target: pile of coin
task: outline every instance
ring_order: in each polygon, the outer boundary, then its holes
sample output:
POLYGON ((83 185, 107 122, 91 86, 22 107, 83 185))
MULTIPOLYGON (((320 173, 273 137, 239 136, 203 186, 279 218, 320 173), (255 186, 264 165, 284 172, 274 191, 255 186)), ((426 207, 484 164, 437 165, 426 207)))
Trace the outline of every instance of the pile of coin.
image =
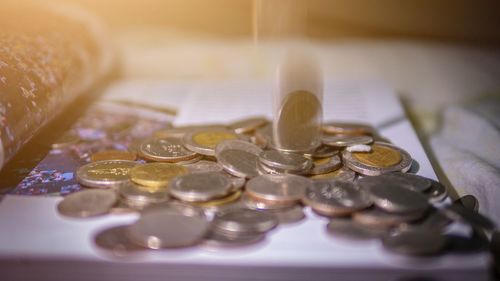
POLYGON ((488 219, 478 220, 477 216, 461 209, 433 206, 447 197, 446 189, 440 183, 408 172, 412 165, 412 158, 406 151, 382 139, 372 127, 363 124, 331 123, 323 124, 323 143, 313 150, 301 153, 279 151, 273 143, 270 122, 258 116, 228 124, 173 128, 157 132, 128 151, 100 152, 90 159, 97 160, 80 167, 76 172, 77 180, 86 189, 66 196, 57 207, 61 215, 72 217, 87 217, 126 211, 139 212, 140 218, 131 225, 115 227, 97 234, 94 241, 97 245, 114 253, 148 249, 175 248, 201 244, 218 247, 232 247, 257 243, 280 224, 295 222, 305 218, 304 208, 309 208, 315 213, 327 219, 326 232, 335 237, 353 239, 379 239, 387 250, 395 253, 411 255, 426 255, 439 253, 446 247, 445 227, 457 220, 482 227, 492 228, 488 219))

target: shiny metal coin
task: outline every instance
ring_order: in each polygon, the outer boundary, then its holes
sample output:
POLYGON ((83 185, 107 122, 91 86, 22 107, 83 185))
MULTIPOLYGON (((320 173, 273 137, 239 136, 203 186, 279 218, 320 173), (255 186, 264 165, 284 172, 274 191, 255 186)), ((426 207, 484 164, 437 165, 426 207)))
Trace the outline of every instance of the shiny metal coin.
POLYGON ((126 236, 126 230, 129 225, 122 225, 118 226, 115 226, 101 231, 95 235, 94 240, 95 245, 104 250, 109 251, 112 255, 120 257, 126 256, 135 253, 145 250, 145 248, 135 244, 126 236))
POLYGON ((434 180, 430 180, 431 182, 431 187, 423 193, 424 197, 425 195, 431 203, 435 203, 443 201, 448 195, 447 191, 444 185, 434 180))
POLYGON ((118 160, 108 160, 106 161, 98 161, 81 166, 76 172, 76 178, 79 183, 87 187, 98 188, 113 188, 125 184, 130 181, 129 174, 130 170, 138 164, 132 161, 118 160))
POLYGON ((100 151, 95 153, 91 155, 91 159, 90 157, 91 162, 101 161, 114 160, 122 160, 135 161, 137 157, 135 153, 133 152, 118 150, 103 150, 105 151, 100 151))
POLYGON ((149 163, 136 166, 130 170, 130 179, 134 182, 138 184, 143 186, 147 186, 153 188, 165 188, 173 178, 187 174, 188 170, 184 167, 180 165, 176 164, 168 163, 149 163))
POLYGON ((395 226, 400 224, 414 221, 419 219, 424 216, 425 212, 407 213, 398 214, 396 213, 389 213, 384 211, 377 208, 372 208, 359 212, 357 212, 352 215, 353 220, 361 224, 369 226, 395 226))
POLYGON ((322 145, 320 146, 311 152, 304 153, 304 156, 311 158, 315 159, 313 158, 323 158, 332 157, 336 155, 339 155, 339 150, 333 147, 325 145, 322 145))
POLYGON ((387 228, 377 227, 371 227, 365 226, 355 222, 349 218, 334 218, 327 224, 326 229, 327 233, 332 236, 338 238, 342 238, 352 240, 364 240, 377 239, 383 236, 387 232, 387 228))
POLYGON ((373 142, 373 138, 369 136, 363 136, 341 135, 324 135, 322 139, 323 144, 330 146, 337 147, 346 147, 356 145, 365 144, 369 144, 373 142))
POLYGON ((215 153, 217 160, 227 172, 237 177, 250 178, 259 175, 257 168, 258 156, 262 151, 259 147, 251 143, 239 140, 227 140, 229 141, 224 141, 218 144, 215 150, 215 153))
POLYGON ((219 232, 215 230, 211 230, 202 242, 201 246, 204 247, 219 249, 236 248, 252 245, 262 242, 265 238, 265 233, 258 232, 250 233, 252 232, 244 233, 240 233, 229 235, 223 232, 219 232))
POLYGON ((298 222, 303 220, 306 216, 301 205, 295 205, 293 206, 284 208, 276 209, 272 209, 262 210, 272 215, 277 219, 279 224, 289 224, 298 222))
POLYGON ((312 161, 308 158, 304 157, 303 155, 292 153, 285 153, 274 150, 266 150, 259 154, 259 159, 263 164, 268 166, 274 168, 291 171, 303 171, 309 169, 312 165, 312 161))
POLYGON ((239 120, 238 120, 228 125, 228 129, 232 130, 236 133, 239 134, 250 133, 261 127, 265 125, 269 122, 265 117, 251 117, 239 120))
POLYGON ((327 122, 322 125, 322 129, 325 133, 332 134, 356 135, 370 135, 374 133, 374 128, 368 124, 356 123, 333 122, 327 122))
POLYGON ((138 245, 152 249, 185 247, 193 245, 201 241, 205 236, 209 229, 210 224, 205 216, 200 214, 194 207, 184 206, 173 206, 165 205, 161 207, 155 207, 146 209, 138 220, 127 228, 126 234, 129 239, 138 245))
POLYGON ((228 209, 216 214, 212 222, 213 227, 217 229, 217 231, 226 233, 229 232, 252 232, 250 233, 259 232, 266 232, 276 227, 278 223, 275 217, 266 213, 254 210, 239 208, 228 209))
POLYGON ((199 130, 194 130, 186 134, 183 138, 184 146, 188 149, 194 152, 204 155, 211 156, 215 156, 215 147, 221 142, 225 140, 235 140, 240 138, 236 133, 225 129, 197 129, 199 130))
POLYGON ((144 158, 152 161, 167 162, 173 162, 186 161, 197 157, 196 153, 189 150, 184 147, 182 141, 178 138, 151 138, 143 141, 139 147, 139 152, 140 156, 144 158))
POLYGON ((250 179, 246 186, 246 192, 253 197, 271 201, 284 202, 295 202, 301 200, 307 188, 313 185, 312 181, 309 179, 301 176, 293 175, 263 175, 250 179))
POLYGON ((188 170, 191 173, 196 173, 215 172, 222 172, 223 170, 222 166, 218 163, 213 161, 203 160, 201 160, 194 163, 184 165, 188 170))
POLYGON ((229 179, 225 176, 218 172, 210 172, 208 173, 203 173, 189 174, 175 178, 171 182, 169 186, 169 191, 171 195, 183 201, 190 202, 199 202, 208 201, 212 199, 223 197, 231 192, 233 187, 229 179))
POLYGON ((356 177, 356 173, 350 169, 346 167, 343 167, 328 173, 311 176, 310 178, 314 180, 330 180, 349 181, 354 181, 356 177))
POLYGON ((330 181, 315 181, 313 186, 308 187, 302 201, 309 206, 315 211, 320 214, 328 216, 344 216, 359 210, 365 209, 373 204, 368 194, 361 190, 359 190, 356 184, 352 182, 330 181))
POLYGON ((429 211, 420 219, 416 221, 405 223, 400 224, 398 227, 399 230, 411 230, 425 228, 431 229, 437 231, 442 231, 449 225, 454 221, 447 217, 442 210, 432 207, 431 207, 429 211))
POLYGON ((418 192, 423 192, 427 190, 431 187, 432 183, 429 179, 416 175, 412 174, 408 174, 397 172, 389 173, 377 176, 369 177, 365 177, 357 181, 362 188, 369 188, 373 185, 383 185, 389 182, 394 185, 397 185, 418 192))
POLYGON ((60 214, 64 216, 78 218, 83 218, 101 215, 108 213, 111 208, 116 203, 118 198, 115 192, 110 190, 83 190, 68 195, 57 205, 57 209, 60 214))
POLYGON ((335 156, 319 159, 314 159, 312 168, 308 171, 308 174, 313 175, 325 174, 337 170, 342 166, 342 162, 340 157, 336 155, 333 155, 335 156))
POLYGON ((379 142, 375 142, 372 146, 372 152, 355 152, 353 153, 346 150, 343 151, 342 156, 345 166, 363 175, 371 176, 375 176, 391 172, 405 172, 410 169, 412 162, 411 156, 404 150, 391 144, 379 142))
POLYGON ((169 196, 166 189, 152 189, 148 187, 142 186, 137 185, 133 183, 129 183, 122 186, 118 189, 118 193, 127 203, 131 203, 135 206, 130 207, 134 207, 138 205, 143 207, 145 205, 155 203, 160 203, 168 201, 169 196))
POLYGON ((269 124, 257 129, 254 134, 255 139, 254 143, 260 147, 267 147, 272 144, 273 140, 272 131, 272 126, 270 122, 269 124))
POLYGON ((365 189, 370 195, 375 205, 385 211, 395 213, 416 213, 425 211, 430 206, 426 197, 418 192, 392 184, 390 181, 382 185, 373 185, 365 189))
POLYGON ((417 229, 419 230, 401 231, 384 236, 382 240, 384 248, 391 252, 404 255, 414 255, 418 256, 427 255, 431 255, 439 253, 446 245, 446 239, 442 234, 437 231, 429 229, 417 229))
POLYGON ((204 202, 191 202, 191 204, 199 207, 204 209, 205 210, 217 211, 228 206, 234 205, 240 198, 242 195, 242 191, 238 190, 224 197, 219 198, 204 202))
POLYGON ((297 205, 297 202, 292 201, 278 202, 271 200, 264 200, 266 199, 252 197, 249 193, 245 193, 241 198, 241 201, 245 207, 255 210, 280 210, 291 207, 292 206, 297 205))

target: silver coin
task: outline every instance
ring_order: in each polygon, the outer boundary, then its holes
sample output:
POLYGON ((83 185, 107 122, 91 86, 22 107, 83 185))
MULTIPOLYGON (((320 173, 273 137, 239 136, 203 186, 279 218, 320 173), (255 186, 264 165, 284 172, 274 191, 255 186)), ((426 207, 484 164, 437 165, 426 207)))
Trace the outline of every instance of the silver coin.
POLYGON ((228 235, 227 233, 211 230, 202 242, 201 246, 205 247, 218 249, 225 248, 233 248, 247 246, 256 244, 263 241, 265 238, 265 233, 258 232, 250 233, 239 233, 228 235))
POLYGON ((414 255, 419 256, 436 254, 444 248, 446 244, 446 239, 440 232, 433 230, 424 228, 422 229, 407 231, 401 231, 384 236, 382 240, 384 248, 389 251, 394 253, 406 255, 414 255))
POLYGON ((76 172, 76 178, 79 183, 87 187, 98 188, 115 188, 127 183, 130 182, 129 173, 130 169, 137 165, 137 163, 133 161, 119 160, 107 160, 94 162, 81 166, 76 172))
POLYGON ((369 227, 359 224, 355 222, 349 218, 335 218, 328 223, 326 227, 327 233, 332 236, 335 237, 352 240, 362 240, 377 239, 383 236, 387 232, 387 228, 377 227, 369 227))
POLYGON ((301 171, 309 169, 312 167, 312 161, 308 158, 304 157, 303 155, 292 153, 285 153, 274 150, 266 150, 259 154, 259 160, 264 164, 271 167, 284 170, 293 171, 301 171))
POLYGON ((447 191, 444 185, 434 180, 431 180, 431 187, 423 193, 428 199, 431 203, 435 203, 443 201, 448 195, 447 191))
POLYGON ((321 146, 320 146, 311 152, 305 153, 304 152, 304 156, 311 158, 321 158, 332 157, 339 154, 339 150, 335 148, 330 146, 323 145, 321 146))
POLYGON ((330 216, 341 216, 349 214, 359 210, 365 209, 373 204, 368 194, 357 187, 356 183, 351 182, 333 181, 315 181, 313 186, 308 187, 303 198, 303 202, 311 207, 315 211, 320 214, 330 216))
POLYGON ((258 171, 260 175, 266 174, 279 175, 291 174, 300 175, 306 175, 309 173, 310 169, 312 166, 304 170, 289 170, 281 169, 269 166, 259 161, 258 161, 256 165, 257 167, 257 171, 258 171))
POLYGON ((169 198, 169 196, 166 189, 156 189, 153 191, 149 188, 137 185, 133 183, 128 183, 128 184, 121 186, 118 190, 119 195, 123 198, 130 202, 136 202, 140 204, 140 205, 144 204, 159 203, 166 202, 169 198))
POLYGON ((201 173, 189 174, 177 177, 172 180, 169 186, 169 191, 171 195, 183 201, 190 202, 201 202, 225 196, 231 192, 233 187, 231 181, 225 176, 218 172, 209 172, 207 173, 201 173))
POLYGON ((219 163, 212 161, 205 160, 201 160, 194 163, 184 165, 189 171, 191 173, 196 173, 215 172, 219 172, 224 171, 222 167, 219 163))
POLYGON ((265 117, 249 117, 251 118, 247 118, 240 120, 238 120, 232 123, 227 127, 235 132, 235 133, 240 134, 249 133, 265 125, 269 122, 265 117))
POLYGON ((354 181, 356 178, 356 173, 350 169, 346 167, 341 168, 328 173, 316 175, 309 177, 313 180, 330 180, 349 181, 354 181))
POLYGON ((94 243, 101 249, 103 249, 115 256, 119 256, 120 257, 125 256, 145 250, 145 248, 135 244, 126 236, 126 230, 129 225, 120 225, 105 229, 96 234, 94 238, 94 243))
POLYGON ((424 216, 425 212, 407 213, 398 214, 396 213, 389 213, 384 211, 377 208, 371 208, 366 210, 359 212, 354 213, 352 217, 354 221, 364 225, 373 226, 395 226, 400 224, 409 222, 417 220, 424 216))
POLYGON ((374 128, 368 124, 356 123, 334 122, 328 122, 322 124, 322 129, 325 133, 332 134, 336 134, 357 135, 370 135, 374 133, 374 128))
POLYGON ((231 208, 216 214, 212 222, 213 226, 219 231, 225 232, 266 232, 276 227, 278 223, 275 217, 266 213, 254 210, 239 208, 231 208))
POLYGON ((387 212, 400 213, 414 213, 426 210, 429 206, 428 199, 418 192, 392 184, 391 182, 388 182, 383 185, 373 185, 366 189, 366 190, 370 195, 375 205, 387 212))
POLYGON ((322 139, 323 144, 336 147, 346 147, 356 145, 365 144, 369 144, 373 142, 373 138, 369 136, 362 136, 342 135, 324 135, 322 139))
POLYGON ((253 144, 239 140, 227 140, 229 141, 224 141, 218 144, 215 150, 215 154, 218 161, 228 173, 238 177, 249 178, 259 175, 257 170, 258 156, 263 150, 253 144))
POLYGON ((272 127, 271 122, 263 127, 259 128, 256 130, 254 135, 255 139, 255 143, 261 147, 267 147, 272 144, 273 140, 272 133, 272 127))
POLYGON ((205 216, 194 210, 189 210, 189 206, 175 207, 167 205, 160 207, 158 206, 146 209, 138 220, 127 228, 126 234, 129 239, 138 245, 152 249, 185 247, 196 244, 203 239, 209 229, 210 224, 205 216))
POLYGON ((368 188, 373 185, 383 185, 388 182, 391 182, 391 184, 398 185, 402 187, 407 188, 411 190, 419 192, 423 192, 429 189, 432 184, 431 180, 417 175, 396 172, 392 173, 389 173, 377 176, 369 177, 365 177, 357 181, 362 188, 368 188))
POLYGON ((320 159, 322 160, 317 159, 313 161, 313 165, 311 169, 307 172, 311 175, 315 175, 324 174, 334 171, 338 169, 342 166, 342 162, 340 157, 336 155, 325 159, 320 159))
MULTIPOLYGON (((342 151, 342 158, 344 162, 344 165, 354 171, 367 176, 375 176, 380 175, 385 173, 396 172, 407 172, 410 168, 413 161, 409 153, 402 149, 393 145, 387 143, 379 142, 375 142, 372 146, 372 153, 376 153, 374 147, 381 147, 385 150, 391 150, 395 153, 399 153, 401 159, 395 163, 391 165, 378 166, 369 164, 362 161, 358 159, 355 155, 365 153, 353 153, 346 150, 342 151)), ((384 155, 380 155, 380 157, 385 157, 384 155)))
POLYGON ((279 224, 289 224, 298 222, 304 219, 306 216, 304 212, 302 207, 299 205, 294 205, 294 206, 277 209, 272 209, 262 210, 274 216, 275 216, 279 224))
POLYGON ((196 153, 189 150, 184 147, 182 141, 178 138, 168 137, 170 138, 151 138, 143 141, 139 147, 139 152, 140 156, 149 160, 155 161, 174 162, 184 161, 192 159, 198 155, 196 153))
POLYGON ((221 142, 225 140, 233 140, 240 139, 242 135, 238 135, 230 130, 225 129, 213 128, 214 129, 207 128, 203 128, 194 130, 184 135, 183 139, 182 139, 185 147, 190 150, 197 153, 208 156, 215 156, 215 147, 221 142))
POLYGON ((241 200, 240 201, 243 205, 244 206, 250 209, 262 211, 267 210, 282 210, 286 208, 290 208, 292 206, 297 205, 297 202, 292 201, 278 202, 253 198, 246 193, 241 196, 241 200))
POLYGON ((272 201, 285 202, 293 202, 301 200, 307 188, 313 185, 312 181, 309 179, 301 176, 293 175, 263 175, 250 179, 246 186, 246 192, 250 194, 254 197, 272 201))
POLYGON ((108 213, 112 206, 116 203, 118 198, 115 192, 110 190, 83 190, 68 195, 58 204, 57 208, 59 213, 64 216, 79 218, 91 217, 108 213))

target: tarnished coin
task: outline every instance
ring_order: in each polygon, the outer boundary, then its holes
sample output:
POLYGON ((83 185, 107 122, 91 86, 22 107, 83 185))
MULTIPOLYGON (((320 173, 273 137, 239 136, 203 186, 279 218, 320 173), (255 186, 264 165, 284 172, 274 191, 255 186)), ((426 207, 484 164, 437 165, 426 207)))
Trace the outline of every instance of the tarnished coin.
POLYGON ((98 152, 97 152, 91 155, 91 159, 90 157, 91 162, 103 161, 110 160, 122 160, 135 161, 136 159, 136 154, 132 152, 120 150, 106 150, 98 152))
POLYGON ((388 181, 387 183, 378 185, 373 185, 365 189, 370 195, 375 205, 387 212, 400 213, 416 213, 425 211, 429 206, 427 198, 420 193, 394 184, 388 181))
POLYGON ((109 251, 112 255, 120 257, 139 252, 145 250, 145 248, 135 244, 127 237, 125 233, 128 225, 120 225, 105 229, 96 234, 94 238, 94 243, 101 249, 109 251))
POLYGON ((415 255, 419 256, 436 254, 444 248, 446 244, 446 238, 437 231, 425 228, 421 229, 408 231, 401 231, 384 236, 382 240, 384 248, 389 251, 399 254, 408 255, 415 255))
POLYGON ((324 135, 322 140, 323 144, 336 147, 346 147, 356 145, 365 144, 369 144, 373 142, 373 138, 369 136, 362 136, 342 135, 324 135))
POLYGON ((140 185, 156 188, 166 187, 169 183, 172 178, 183 175, 187 174, 188 170, 184 167, 176 164, 166 163, 148 163, 135 166, 130 172, 130 179, 134 182, 140 185))
POLYGON ((436 203, 444 200, 448 195, 447 191, 444 185, 434 180, 430 180, 431 182, 431 187, 423 193, 428 199, 431 203, 436 203))
POLYGON ((239 120, 238 120, 232 123, 228 126, 228 128, 238 134, 250 133, 256 130, 256 129, 265 125, 269 122, 265 117, 251 117, 239 120))
POLYGON ((209 200, 222 197, 230 193, 233 187, 229 179, 225 176, 218 172, 210 172, 208 173, 201 173, 189 174, 177 177, 172 180, 169 186, 169 191, 171 195, 183 201, 190 202, 198 202, 209 201, 209 200))
POLYGON ((279 110, 273 124, 273 139, 277 148, 284 151, 306 152, 316 148, 321 144, 321 130, 322 106, 316 95, 310 92, 302 90, 298 90, 288 94, 286 96, 279 106, 279 110))
POLYGON ((108 160, 104 161, 99 161, 87 164, 79 168, 76 172, 76 178, 79 183, 87 187, 100 188, 105 188, 118 187, 121 185, 126 184, 129 180, 129 173, 131 169, 137 165, 137 163, 132 161, 118 160, 108 160))
POLYGON ((172 207, 166 206, 149 208, 142 212, 141 216, 135 223, 128 227, 126 233, 128 238, 138 245, 152 249, 185 247, 196 244, 204 238, 209 229, 209 223, 206 217, 192 207, 186 205, 182 207, 172 207))
POLYGON ((335 155, 335 156, 324 158, 318 159, 314 159, 312 168, 309 170, 308 174, 312 175, 316 175, 329 173, 339 169, 342 165, 342 162, 339 156, 335 155))
POLYGON ((307 158, 302 155, 294 153, 287 153, 281 152, 274 150, 267 150, 259 153, 259 160, 264 164, 271 167, 284 170, 293 171, 302 171, 310 169, 312 163, 311 159, 307 158))
POLYGON ((239 138, 237 134, 231 131, 222 129, 199 129, 186 134, 183 138, 184 146, 190 150, 195 152, 201 154, 209 156, 215 156, 215 147, 221 142, 225 140, 233 140, 239 138))
POLYGON ((313 186, 308 187, 303 198, 303 202, 311 207, 313 210, 322 215, 329 216, 344 216, 359 210, 365 209, 373 204, 368 194, 361 190, 359 190, 356 184, 352 182, 332 181, 315 181, 313 186))
POLYGON ((284 202, 295 202, 301 200, 307 188, 313 185, 312 181, 309 179, 301 176, 293 175, 262 175, 248 180, 246 187, 246 192, 253 197, 271 201, 284 202))
POLYGON ((207 160, 200 160, 195 163, 189 164, 184 165, 188 170, 191 173, 195 173, 214 172, 222 172, 223 170, 222 166, 216 162, 207 160))
POLYGON ((373 127, 367 124, 357 123, 330 122, 322 124, 322 129, 325 133, 332 134, 355 135, 372 135, 375 131, 373 127))
POLYGON ((352 153, 346 150, 343 151, 342 156, 344 161, 344 165, 358 173, 369 176, 375 176, 391 172, 407 172, 411 166, 412 160, 411 156, 407 152, 400 148, 390 144, 379 142, 375 142, 372 146, 372 152, 356 152, 352 153))
POLYGON ((399 213, 401 214, 393 213, 389 213, 381 210, 377 208, 369 208, 371 209, 364 210, 360 212, 357 212, 352 215, 353 220, 361 224, 371 226, 395 226, 402 223, 412 222, 421 218, 424 216, 425 212, 407 213, 399 213))
POLYGON ((341 168, 328 173, 311 176, 310 178, 314 180, 330 180, 349 181, 354 181, 356 177, 356 173, 350 169, 345 167, 341 168))
POLYGON ((377 176, 369 177, 365 177, 357 181, 362 188, 368 188, 373 185, 383 185, 389 182, 394 185, 398 185, 402 187, 407 188, 411 190, 419 192, 423 192, 427 190, 431 187, 432 183, 429 179, 416 175, 412 174, 408 174, 397 172, 389 173, 377 176))
POLYGON ((228 173, 237 177, 250 178, 260 175, 257 170, 258 156, 263 150, 251 143, 239 140, 227 140, 218 144, 215 150, 217 160, 228 173))
POLYGON ((118 198, 115 192, 110 190, 85 190, 73 193, 65 197, 57 206, 58 212, 62 215, 70 217, 81 218, 91 217, 108 213, 112 206, 116 203, 118 198))
POLYGON ((387 228, 377 227, 369 227, 355 222, 349 218, 334 218, 327 224, 326 229, 328 234, 334 237, 342 238, 352 240, 363 240, 376 239, 381 237, 387 232, 387 228))
POLYGON ((186 161, 194 158, 198 155, 196 153, 189 150, 184 147, 182 141, 178 138, 169 137, 171 138, 151 138, 143 141, 139 147, 139 153, 143 158, 154 161, 167 162, 173 162, 186 161))
POLYGON ((144 186, 140 186, 131 182, 127 184, 122 186, 118 190, 119 195, 123 198, 128 205, 133 205, 130 207, 139 207, 141 208, 149 204, 166 202, 169 198, 168 194, 166 189, 160 188, 152 188, 144 186))
POLYGON ((259 232, 266 232, 277 226, 277 221, 275 217, 266 213, 254 210, 239 208, 225 210, 216 214, 212 222, 213 226, 217 231, 226 233, 229 232, 252 232, 250 233, 259 232))

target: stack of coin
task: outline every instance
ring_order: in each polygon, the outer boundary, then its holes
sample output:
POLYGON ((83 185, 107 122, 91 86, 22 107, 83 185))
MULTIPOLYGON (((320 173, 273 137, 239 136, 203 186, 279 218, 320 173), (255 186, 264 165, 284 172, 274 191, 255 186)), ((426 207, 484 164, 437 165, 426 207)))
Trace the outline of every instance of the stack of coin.
POLYGON ((449 224, 457 221, 483 228, 492 228, 491 222, 479 214, 455 207, 447 207, 441 203, 447 196, 446 188, 438 182, 408 172, 413 160, 406 151, 392 144, 381 141, 374 129, 364 124, 328 123, 323 126, 323 143, 311 151, 293 153, 277 149, 272 139, 272 128, 269 122, 261 117, 252 117, 225 125, 221 124, 165 129, 142 141, 137 147, 138 160, 131 161, 136 154, 125 152, 111 153, 113 157, 123 157, 117 160, 101 159, 108 154, 101 152, 91 157, 95 161, 82 166, 75 172, 79 183, 88 189, 67 196, 58 206, 58 212, 69 217, 87 217, 105 214, 117 208, 139 211, 140 217, 137 223, 98 233, 95 244, 114 252, 118 249, 154 249, 191 246, 197 244, 221 247, 232 247, 258 243, 279 224, 295 222, 305 218, 304 208, 310 208, 316 214, 328 221, 325 231, 335 237, 358 239, 380 239, 387 250, 398 254, 421 255, 432 254, 442 250, 446 242, 444 234, 449 224), (418 235, 435 240, 432 245, 421 246, 418 235))

